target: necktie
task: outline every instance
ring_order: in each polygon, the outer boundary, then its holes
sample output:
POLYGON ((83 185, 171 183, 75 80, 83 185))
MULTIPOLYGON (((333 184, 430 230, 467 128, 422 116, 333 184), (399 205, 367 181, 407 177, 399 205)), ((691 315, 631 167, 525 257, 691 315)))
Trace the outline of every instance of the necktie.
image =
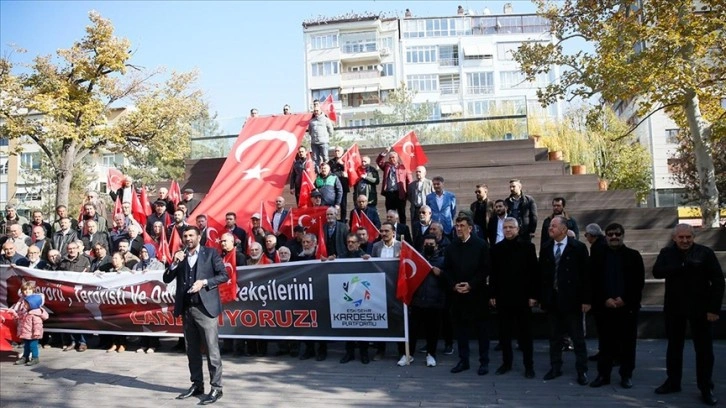
POLYGON ((558 269, 561 257, 562 251, 562 243, 557 243, 555 252, 554 256, 555 260, 555 271, 554 275, 553 288, 558 291, 558 269))

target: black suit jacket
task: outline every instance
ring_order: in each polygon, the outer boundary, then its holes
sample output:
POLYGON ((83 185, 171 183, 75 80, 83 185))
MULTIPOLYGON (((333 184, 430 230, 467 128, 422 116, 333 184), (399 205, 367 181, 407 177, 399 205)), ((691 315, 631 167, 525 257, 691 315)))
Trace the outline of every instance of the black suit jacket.
POLYGON ((555 275, 554 240, 549 241, 541 248, 539 260, 539 264, 542 281, 542 293, 540 300, 543 310, 555 306, 559 311, 568 312, 575 312, 580 311, 583 304, 592 304, 592 293, 590 264, 587 246, 582 243, 569 237, 562 253, 557 271, 558 283, 558 290, 555 304, 553 284, 555 275))
POLYGON ((424 236, 429 232, 430 224, 422 232, 422 225, 419 219, 413 222, 412 231, 413 243, 414 248, 418 251, 422 253, 423 247, 424 236))
MULTIPOLYGON (((222 307, 218 289, 218 285, 227 282, 229 278, 223 263, 222 259, 216 250, 199 245, 199 252, 196 263, 196 279, 199 280, 207 279, 207 285, 198 292, 203 306, 208 316, 213 318, 218 316, 221 312, 222 307)), ((185 284, 185 277, 189 267, 187 260, 185 259, 178 264, 169 266, 163 274, 163 279, 165 283, 169 283, 176 279, 176 289, 174 315, 178 316, 182 314, 185 308, 184 302, 185 296, 184 290, 185 284)))
POLYGON ((404 241, 412 245, 413 245, 413 241, 410 229, 407 225, 400 222, 396 223, 396 240, 401 240, 400 238, 403 234, 403 241, 404 241))
MULTIPOLYGON (((635 250, 624 246, 617 250, 621 257, 623 278, 623 286, 624 292, 621 298, 625 303, 624 308, 635 311, 639 310, 644 286, 644 264, 641 254, 635 250)), ((603 248, 597 248, 591 255, 593 293, 593 310, 605 309, 605 302, 609 297, 606 293, 606 258, 609 253, 613 253, 612 249, 607 247, 603 248)))

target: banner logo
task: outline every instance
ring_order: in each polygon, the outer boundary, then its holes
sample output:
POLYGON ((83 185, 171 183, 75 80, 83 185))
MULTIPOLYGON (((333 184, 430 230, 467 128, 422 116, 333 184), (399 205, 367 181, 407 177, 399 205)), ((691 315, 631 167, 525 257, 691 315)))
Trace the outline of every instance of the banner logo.
POLYGON ((388 317, 385 287, 385 273, 364 273, 362 274, 336 274, 328 276, 329 284, 329 296, 331 316, 331 324, 333 328, 371 328, 384 329, 388 328, 388 317))

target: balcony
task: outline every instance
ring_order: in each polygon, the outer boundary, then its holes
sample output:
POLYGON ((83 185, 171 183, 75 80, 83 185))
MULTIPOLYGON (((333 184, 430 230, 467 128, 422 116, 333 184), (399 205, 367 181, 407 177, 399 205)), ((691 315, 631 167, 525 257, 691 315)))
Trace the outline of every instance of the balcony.
POLYGON ((341 74, 341 79, 344 81, 351 81, 369 79, 376 79, 380 78, 381 74, 378 70, 366 70, 364 71, 345 72, 341 74))
POLYGON ((355 43, 348 43, 344 44, 340 47, 341 55, 341 61, 348 62, 373 61, 381 62, 381 54, 382 50, 380 50, 377 44, 374 40, 373 42, 355 43))
POLYGON ((457 95, 459 94, 460 86, 459 84, 441 84, 439 85, 440 95, 443 96, 457 95))
POLYGON ((494 92, 494 87, 495 86, 492 85, 488 86, 470 86, 467 90, 467 95, 472 95, 493 94, 494 92))
POLYGON ((459 66, 459 58, 440 58, 439 61, 439 66, 442 67, 455 67, 459 66))

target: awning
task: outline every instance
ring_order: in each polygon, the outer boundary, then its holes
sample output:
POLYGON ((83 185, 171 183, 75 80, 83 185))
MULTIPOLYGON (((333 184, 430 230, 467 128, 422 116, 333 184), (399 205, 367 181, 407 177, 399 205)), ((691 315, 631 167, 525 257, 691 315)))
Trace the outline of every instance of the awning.
POLYGON ((491 56, 493 59, 494 51, 494 47, 490 44, 469 44, 463 46, 464 56, 472 57, 473 56, 491 56))
POLYGON ((376 92, 380 89, 378 85, 370 85, 368 86, 362 86, 346 88, 342 88, 341 90, 341 94, 363 93, 370 92, 376 92))

